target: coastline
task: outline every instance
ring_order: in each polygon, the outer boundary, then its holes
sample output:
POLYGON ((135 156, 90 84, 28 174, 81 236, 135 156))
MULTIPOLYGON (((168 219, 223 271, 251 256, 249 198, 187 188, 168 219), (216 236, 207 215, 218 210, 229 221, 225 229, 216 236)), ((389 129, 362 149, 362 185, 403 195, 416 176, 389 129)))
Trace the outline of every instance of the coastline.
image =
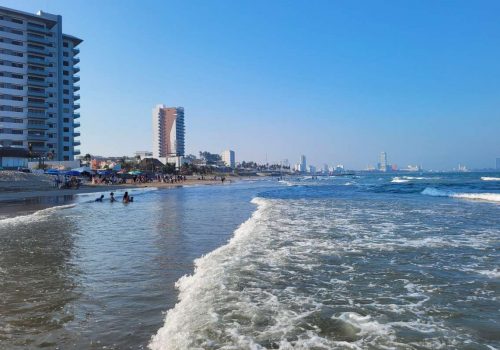
MULTIPOLYGON (((5 202, 17 201, 43 197, 55 197, 70 196, 79 194, 105 192, 117 190, 140 188, 174 188, 190 186, 209 185, 221 185, 221 181, 207 180, 191 180, 187 180, 179 183, 162 183, 158 182, 134 184, 106 185, 84 185, 77 189, 44 189, 21 191, 8 191, 0 192, 0 203, 5 202)), ((231 182, 226 183, 230 184, 231 182)))

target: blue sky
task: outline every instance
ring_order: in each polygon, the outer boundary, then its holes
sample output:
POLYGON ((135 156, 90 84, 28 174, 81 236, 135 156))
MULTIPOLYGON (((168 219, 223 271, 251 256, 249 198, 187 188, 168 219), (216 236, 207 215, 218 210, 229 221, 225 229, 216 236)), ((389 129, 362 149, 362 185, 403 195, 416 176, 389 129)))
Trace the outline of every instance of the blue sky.
POLYGON ((403 166, 420 163, 427 168, 441 169, 456 167, 459 162, 472 167, 493 167, 495 158, 500 156, 500 1, 290 1, 269 0, 235 1, 117 1, 2 0, 2 5, 30 12, 41 10, 62 15, 64 31, 85 40, 81 47, 81 154, 122 155, 151 148, 151 109, 158 103, 185 107, 186 116, 186 149, 191 153, 206 150, 217 153, 228 148, 235 149, 237 160, 276 161, 286 158, 294 164, 303 153, 316 165, 341 163, 350 168, 361 168, 377 162, 379 151, 386 151, 390 162, 403 166))

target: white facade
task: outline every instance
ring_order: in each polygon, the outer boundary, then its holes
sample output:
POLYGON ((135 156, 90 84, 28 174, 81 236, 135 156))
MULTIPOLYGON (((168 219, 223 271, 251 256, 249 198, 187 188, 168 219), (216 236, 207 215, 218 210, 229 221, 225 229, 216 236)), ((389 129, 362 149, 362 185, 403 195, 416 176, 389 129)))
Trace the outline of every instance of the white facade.
POLYGON ((379 166, 379 170, 382 171, 387 171, 387 156, 386 152, 381 152, 380 157, 379 166))
POLYGON ((77 74, 80 69, 76 66, 79 62, 77 45, 83 40, 62 33, 62 16, 40 12, 33 14, 0 7, 0 146, 5 147, 31 148, 33 154, 44 156, 52 155, 54 160, 67 161, 72 160, 81 152, 75 148, 81 143, 74 139, 81 135, 77 130, 80 125, 77 121, 79 114, 74 112, 80 107, 77 102, 80 97, 76 94, 80 87, 74 84, 80 80, 77 74))
POLYGON ((227 167, 235 168, 236 164, 235 159, 235 152, 231 150, 226 150, 222 152, 221 155, 222 160, 227 167))
POLYGON ((305 172, 307 171, 307 167, 306 156, 304 155, 302 155, 300 159, 299 167, 299 171, 301 172, 305 172))
POLYGON ((147 151, 136 151, 134 155, 137 157, 141 158, 139 159, 149 158, 153 157, 153 152, 147 151))

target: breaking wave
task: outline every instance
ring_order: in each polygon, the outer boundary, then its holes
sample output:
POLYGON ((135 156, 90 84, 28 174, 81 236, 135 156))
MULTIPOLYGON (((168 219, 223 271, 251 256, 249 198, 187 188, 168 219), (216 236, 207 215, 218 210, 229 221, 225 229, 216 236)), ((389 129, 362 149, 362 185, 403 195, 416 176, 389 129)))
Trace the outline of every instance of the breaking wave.
POLYGON ((500 181, 500 177, 481 177, 481 180, 486 181, 500 181))
POLYGON ((75 204, 70 204, 66 205, 56 206, 37 211, 33 213, 27 215, 23 215, 2 219, 0 219, 0 226, 7 225, 14 225, 22 223, 30 223, 45 219, 46 218, 51 215, 56 211, 71 208, 75 206, 75 204))
POLYGON ((494 202, 500 202, 500 194, 496 193, 458 193, 447 191, 440 190, 432 187, 426 187, 421 193, 425 195, 433 196, 438 197, 443 197, 458 198, 474 200, 478 200, 494 202))

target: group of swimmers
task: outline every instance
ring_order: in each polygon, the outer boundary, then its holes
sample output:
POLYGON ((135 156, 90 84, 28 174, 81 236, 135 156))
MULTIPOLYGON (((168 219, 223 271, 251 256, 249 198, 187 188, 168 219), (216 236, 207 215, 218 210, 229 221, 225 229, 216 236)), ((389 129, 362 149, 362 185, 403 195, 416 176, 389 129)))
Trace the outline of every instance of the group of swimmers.
MULTIPOLYGON (((134 201, 134 197, 128 195, 128 192, 125 192, 122 199, 122 202, 125 203, 133 202, 134 201)), ((110 202, 115 202, 118 200, 114 197, 114 193, 112 191, 110 194, 110 202)), ((95 200, 95 202, 103 202, 104 198, 104 195, 101 195, 100 197, 95 200)))

